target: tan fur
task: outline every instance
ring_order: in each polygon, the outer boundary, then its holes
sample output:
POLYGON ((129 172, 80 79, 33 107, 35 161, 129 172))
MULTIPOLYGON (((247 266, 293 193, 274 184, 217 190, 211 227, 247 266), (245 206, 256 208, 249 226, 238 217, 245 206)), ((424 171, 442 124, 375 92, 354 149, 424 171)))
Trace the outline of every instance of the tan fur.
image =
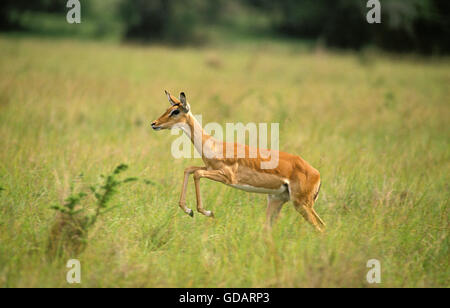
POLYGON ((184 211, 192 216, 193 211, 185 206, 185 197, 189 175, 193 174, 196 188, 197 208, 199 212, 208 216, 213 216, 212 212, 204 210, 201 199, 199 183, 201 178, 206 178, 226 184, 233 187, 251 191, 268 193, 267 220, 269 227, 277 216, 283 204, 291 199, 297 211, 318 230, 322 231, 325 224, 313 209, 320 186, 320 173, 299 156, 283 152, 276 152, 272 150, 253 149, 248 146, 235 143, 229 144, 215 139, 204 131, 192 115, 183 93, 178 99, 166 92, 172 106, 151 125, 155 129, 168 129, 179 123, 187 125, 189 131, 187 133, 202 156, 205 167, 186 167, 179 205, 184 211), (273 155, 278 154, 278 165, 272 169, 262 169, 260 163, 270 161, 270 157, 266 158, 267 150, 273 155), (170 116, 171 112, 176 109, 183 110, 177 116, 170 116), (194 131, 200 132, 196 145, 194 131), (244 157, 238 157, 239 150, 245 153, 244 157), (209 150, 212 155, 204 155, 205 150, 209 150), (233 153, 227 153, 227 149, 233 149, 233 153), (251 153, 256 153, 256 157, 252 157, 251 153), (202 148, 197 148, 201 142, 202 148))

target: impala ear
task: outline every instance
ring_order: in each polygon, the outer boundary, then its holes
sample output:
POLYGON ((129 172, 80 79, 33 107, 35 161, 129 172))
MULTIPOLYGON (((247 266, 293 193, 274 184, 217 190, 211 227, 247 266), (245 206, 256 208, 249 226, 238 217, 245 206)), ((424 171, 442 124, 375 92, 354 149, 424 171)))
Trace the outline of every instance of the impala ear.
POLYGON ((169 101, 172 106, 175 105, 180 104, 180 101, 169 93, 170 92, 165 91, 166 96, 167 96, 169 101))
POLYGON ((180 99, 182 106, 183 109, 185 113, 189 112, 190 108, 190 106, 187 102, 186 97, 184 92, 181 92, 180 95, 180 99))

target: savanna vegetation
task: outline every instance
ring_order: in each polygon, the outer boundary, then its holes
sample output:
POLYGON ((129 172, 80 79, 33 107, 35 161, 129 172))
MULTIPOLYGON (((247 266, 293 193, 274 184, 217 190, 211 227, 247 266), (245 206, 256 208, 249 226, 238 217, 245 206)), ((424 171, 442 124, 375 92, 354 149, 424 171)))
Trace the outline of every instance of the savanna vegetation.
MULTIPOLYGON (((336 52, 306 47, 300 43, 257 40, 235 45, 222 41, 210 46, 177 48, 161 45, 147 46, 2 35, 0 43, 0 287, 66 287, 67 257, 80 259, 83 287, 449 287, 449 198, 450 150, 449 59, 390 55, 368 50, 361 52, 336 52), (205 208, 215 211, 215 220, 197 214, 193 219, 179 210, 178 201, 184 167, 201 164, 200 159, 173 159, 169 151, 174 137, 167 131, 154 133, 148 125, 169 106, 163 89, 176 93, 185 90, 194 114, 201 114, 204 122, 280 122, 280 149, 302 156, 321 172, 322 187, 315 209, 327 223, 327 233, 320 235, 296 212, 291 203, 286 204, 270 236, 264 230, 266 196, 243 192, 206 180, 201 183, 205 208), (73 199, 90 215, 94 215, 106 183, 99 175, 108 174, 122 162, 130 166, 125 175, 140 179, 132 184, 115 186, 108 203, 112 210, 102 214, 83 236, 84 249, 67 250, 65 254, 49 255, 53 227, 61 209, 73 199), (369 285, 366 280, 368 259, 381 261, 382 281, 381 285, 369 285)), ((195 208, 194 186, 191 179, 188 191, 188 206, 195 208)))

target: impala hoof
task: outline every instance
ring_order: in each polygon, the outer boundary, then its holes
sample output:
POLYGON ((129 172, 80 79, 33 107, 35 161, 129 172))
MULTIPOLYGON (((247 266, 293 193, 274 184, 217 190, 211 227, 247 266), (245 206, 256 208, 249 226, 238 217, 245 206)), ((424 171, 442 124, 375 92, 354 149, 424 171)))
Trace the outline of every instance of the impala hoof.
POLYGON ((186 213, 191 217, 194 217, 194 213, 193 210, 190 209, 189 212, 186 213))
POLYGON ((215 217, 213 212, 211 211, 205 211, 205 215, 208 217, 214 218, 215 217))

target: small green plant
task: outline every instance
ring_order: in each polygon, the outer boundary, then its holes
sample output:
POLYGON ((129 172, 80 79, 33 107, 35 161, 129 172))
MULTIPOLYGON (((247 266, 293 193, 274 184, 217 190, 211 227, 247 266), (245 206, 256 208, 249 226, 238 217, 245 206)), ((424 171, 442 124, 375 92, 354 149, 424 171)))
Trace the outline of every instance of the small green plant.
POLYGON ((66 199, 64 204, 50 207, 57 211, 57 217, 51 229, 49 239, 49 251, 50 255, 71 254, 77 254, 83 251, 87 245, 88 233, 89 229, 94 225, 99 217, 115 208, 121 205, 109 206, 114 195, 118 192, 118 188, 123 184, 138 180, 134 177, 126 178, 122 180, 118 179, 119 174, 128 169, 128 165, 122 164, 115 168, 111 174, 106 176, 101 175, 102 181, 98 184, 90 186, 90 191, 96 200, 94 209, 92 210, 83 205, 82 200, 89 195, 84 192, 73 193, 74 188, 72 184, 71 189, 71 195, 66 199))

